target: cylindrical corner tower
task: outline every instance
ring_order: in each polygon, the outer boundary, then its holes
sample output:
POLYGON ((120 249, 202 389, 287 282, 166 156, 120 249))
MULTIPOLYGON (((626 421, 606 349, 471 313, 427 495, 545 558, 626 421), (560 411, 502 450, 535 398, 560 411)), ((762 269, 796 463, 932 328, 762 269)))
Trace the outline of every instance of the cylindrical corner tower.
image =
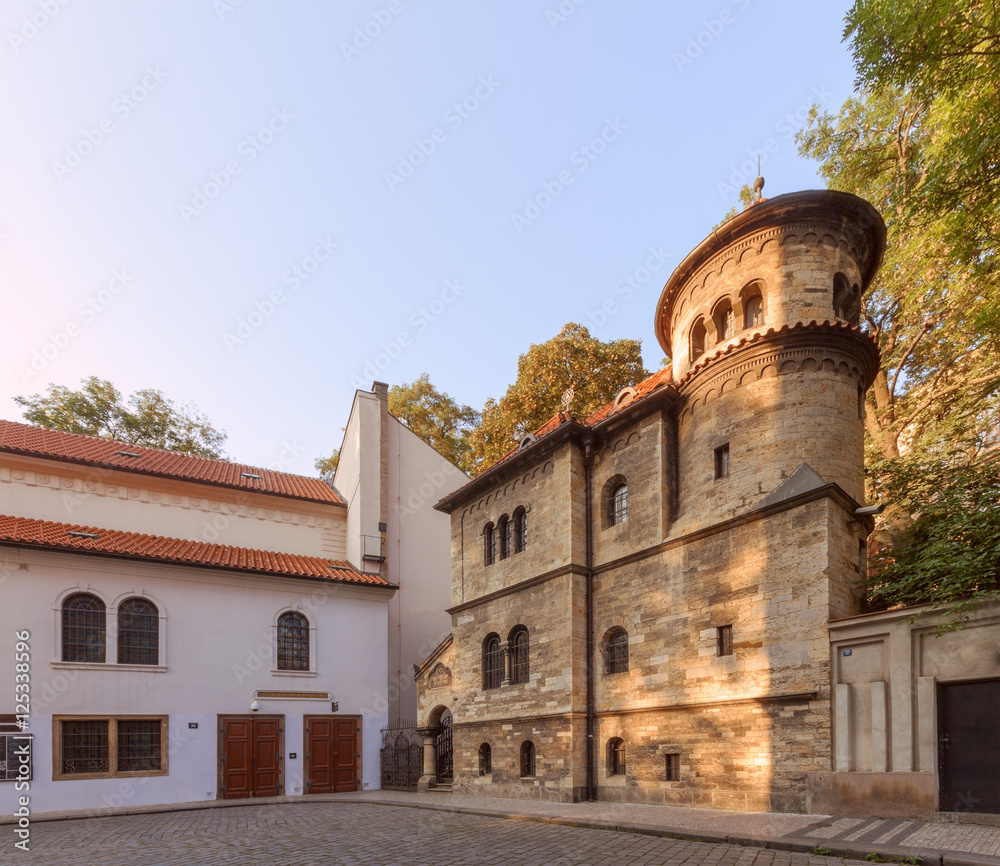
MULTIPOLYGON (((655 327, 659 342, 673 363, 673 377, 683 399, 678 428, 680 499, 678 530, 693 529, 748 511, 777 489, 805 463, 826 482, 835 482, 858 503, 863 502, 863 395, 878 369, 878 350, 872 338, 859 329, 860 298, 875 275, 884 251, 885 225, 872 205, 854 195, 833 191, 803 191, 759 202, 718 228, 685 258, 667 281, 656 308, 655 327)), ((819 484, 806 469, 798 477, 819 484)))

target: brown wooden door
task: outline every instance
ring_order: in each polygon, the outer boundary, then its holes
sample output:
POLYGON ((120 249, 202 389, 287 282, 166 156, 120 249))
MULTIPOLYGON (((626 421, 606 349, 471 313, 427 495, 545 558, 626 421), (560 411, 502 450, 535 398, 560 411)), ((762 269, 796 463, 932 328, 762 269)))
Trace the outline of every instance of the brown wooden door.
POLYGON ((333 792, 334 736, 334 720, 330 718, 307 718, 305 735, 305 794, 323 794, 333 792))
POLYGON ((280 717, 242 717, 222 719, 221 766, 222 797, 226 799, 272 796, 280 795, 283 788, 280 767, 282 748, 282 730, 280 717))
POLYGON ((333 785, 334 792, 357 791, 358 742, 357 731, 357 721, 352 718, 334 718, 333 723, 334 738, 333 785))

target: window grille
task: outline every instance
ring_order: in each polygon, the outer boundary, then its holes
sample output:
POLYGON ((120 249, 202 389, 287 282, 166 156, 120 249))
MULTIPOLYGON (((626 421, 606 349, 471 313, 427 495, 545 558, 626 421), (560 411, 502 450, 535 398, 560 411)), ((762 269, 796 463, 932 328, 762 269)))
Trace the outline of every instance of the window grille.
POLYGON ((733 643, 732 624, 717 627, 717 656, 728 656, 733 654, 733 643))
POLYGON ((487 743, 483 743, 479 749, 479 776, 485 776, 492 773, 492 767, 491 746, 487 743))
POLYGON ((62 739, 61 770, 62 774, 72 774, 109 773, 109 722, 105 720, 62 721, 62 739))
POLYGON ((680 781, 680 753, 669 753, 665 755, 665 781, 670 782, 680 781))
POLYGON ((628 515, 628 489, 627 484, 618 484, 611 492, 608 505, 609 509, 609 524, 613 526, 621 524, 627 521, 628 515))
POLYGON ((117 720, 117 772, 153 771, 161 769, 161 721, 144 719, 142 720, 117 720))
POLYGON ((612 738, 608 743, 608 772, 609 776, 625 775, 626 771, 626 766, 625 743, 621 738, 612 738))
POLYGON ((33 739, 31 734, 17 733, 15 734, 0 734, 0 781, 31 780, 33 776, 32 771, 32 751, 33 739))
POLYGON ((526 629, 519 629, 512 640, 512 683, 517 684, 527 683, 529 679, 529 636, 526 629))
POLYGON ((132 598, 123 602, 118 608, 118 664, 157 665, 159 660, 158 646, 159 630, 159 620, 157 607, 146 599, 132 598))
POLYGON ((607 674, 615 674, 627 672, 629 668, 629 645, 628 634, 624 629, 616 628, 609 635, 605 649, 606 656, 605 661, 605 670, 607 674))
POLYGON ((522 743, 520 754, 520 773, 521 777, 532 777, 536 775, 535 747, 531 741, 526 741, 522 743))
POLYGON ((500 558, 505 559, 510 555, 512 546, 512 524, 506 516, 499 521, 500 549, 500 558))
POLYGON ((65 600, 62 607, 62 660, 72 662, 104 662, 106 657, 106 611, 104 603, 95 596, 85 593, 76 593, 65 600))
POLYGON ((497 688, 502 684, 504 673, 504 665, 503 652, 501 648, 499 637, 491 634, 484 643, 483 660, 483 689, 490 689, 497 688))
POLYGON ((514 543, 514 549, 515 553, 524 551, 527 546, 527 526, 526 513, 524 509, 519 509, 515 514, 514 518, 515 522, 514 543))
POLYGON ((279 617, 277 627, 277 670, 306 671, 310 670, 309 623, 305 616, 296 612, 286 612, 279 617))
POLYGON ((715 478, 720 479, 729 476, 730 470, 730 453, 729 444, 727 443, 715 449, 714 455, 715 471, 715 478))
POLYGON ((487 566, 492 564, 496 561, 497 547, 497 542, 496 533, 493 524, 488 524, 484 530, 485 562, 487 566))

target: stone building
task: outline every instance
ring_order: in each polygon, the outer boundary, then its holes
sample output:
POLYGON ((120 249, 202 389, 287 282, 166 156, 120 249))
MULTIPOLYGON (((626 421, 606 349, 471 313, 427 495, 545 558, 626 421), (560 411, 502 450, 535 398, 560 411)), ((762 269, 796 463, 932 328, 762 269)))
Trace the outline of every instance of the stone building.
POLYGON ((671 363, 587 418, 561 412, 495 465, 439 502, 452 521, 452 633, 416 671, 425 746, 424 786, 451 778, 455 791, 573 801, 595 798, 753 810, 805 811, 808 775, 833 768, 830 620, 857 615, 870 515, 863 510, 863 396, 879 366, 877 346, 859 327, 860 299, 880 265, 885 239, 884 221, 870 204, 844 192, 810 190, 760 201, 710 234, 674 271, 655 306, 655 333, 671 363))

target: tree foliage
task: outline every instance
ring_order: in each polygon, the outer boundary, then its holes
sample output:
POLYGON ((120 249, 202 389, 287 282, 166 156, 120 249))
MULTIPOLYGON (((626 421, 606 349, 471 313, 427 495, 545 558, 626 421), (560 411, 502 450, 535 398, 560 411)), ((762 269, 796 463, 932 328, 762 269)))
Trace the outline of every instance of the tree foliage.
POLYGON ((191 404, 176 405, 159 390, 145 389, 136 392, 125 400, 111 382, 92 376, 82 381, 80 391, 49 384, 47 395, 16 396, 13 401, 25 408, 23 415, 26 420, 43 427, 67 432, 101 437, 128 443, 216 459, 222 457, 227 434, 214 428, 207 418, 191 404))
POLYGON ((314 462, 314 466, 320 477, 326 480, 332 480, 336 472, 337 467, 339 463, 340 449, 334 449, 330 456, 326 457, 316 458, 314 462))
POLYGON ((480 420, 480 413, 471 407, 459 404, 447 394, 436 389, 429 379, 428 374, 424 373, 412 383, 392 386, 388 393, 388 411, 441 455, 468 473, 471 468, 471 439, 473 431, 480 420))
POLYGON ((1000 117, 994 108, 1000 80, 997 10, 993 4, 952 0, 856 0, 847 18, 845 38, 851 38, 859 90, 835 115, 814 106, 807 127, 798 136, 800 153, 818 160, 830 187, 855 193, 875 204, 887 221, 887 250, 880 273, 863 300, 863 321, 879 344, 883 363, 866 398, 867 465, 872 495, 889 504, 879 537, 887 543, 876 565, 879 583, 870 596, 874 604, 952 603, 982 588, 975 558, 956 555, 954 567, 944 570, 947 537, 957 546, 977 537, 976 522, 988 533, 990 509, 969 484, 988 498, 992 488, 983 480, 996 473, 996 463, 983 462, 996 446, 1000 415, 1000 289, 996 243, 1000 211, 1000 117), (926 498, 919 509, 917 490, 926 498))
POLYGON ((876 544, 869 569, 868 602, 873 609, 928 603, 951 606, 945 627, 959 627, 966 612, 991 597, 1000 598, 1000 470, 995 459, 978 462, 943 460, 927 460, 923 455, 895 460, 891 470, 882 476, 880 493, 896 504, 898 511, 907 518, 900 532, 902 544, 876 544))
POLYGON ((510 451, 524 435, 538 428, 559 410, 562 396, 568 389, 573 388, 572 415, 585 417, 611 400, 624 387, 636 384, 649 375, 643 366, 640 341, 624 339, 603 342, 591 336, 587 328, 570 322, 556 336, 541 344, 534 344, 519 358, 517 378, 500 400, 488 399, 482 414, 482 422, 472 435, 473 450, 477 468, 486 468, 510 451))

